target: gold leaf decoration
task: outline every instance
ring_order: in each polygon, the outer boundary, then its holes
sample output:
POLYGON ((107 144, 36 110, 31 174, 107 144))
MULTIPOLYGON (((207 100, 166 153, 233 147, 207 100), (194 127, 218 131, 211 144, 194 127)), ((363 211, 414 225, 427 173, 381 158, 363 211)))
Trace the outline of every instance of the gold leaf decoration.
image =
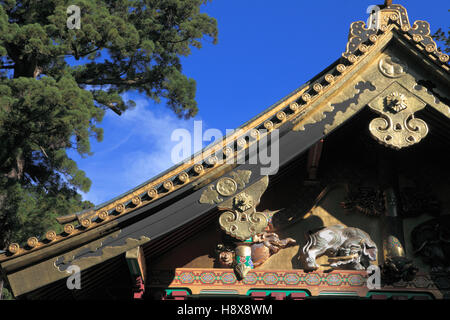
POLYGON ((249 183, 250 178, 252 173, 250 170, 237 170, 230 173, 230 174, 236 182, 238 186, 239 189, 243 189, 247 183, 249 183))
POLYGON ((220 198, 218 192, 215 190, 214 185, 210 185, 204 190, 200 198, 199 202, 203 204, 213 204, 222 202, 223 200, 224 199, 220 198))
POLYGON ((259 212, 252 212, 224 211, 219 218, 219 223, 222 229, 229 235, 239 240, 243 241, 257 234, 262 232, 267 227, 268 221, 265 215, 259 212))
POLYGON ((14 254, 18 252, 20 248, 19 244, 15 243, 13 243, 8 246, 8 251, 13 254, 14 254))
POLYGON ((230 196, 234 194, 237 190, 237 185, 236 181, 231 178, 227 177, 223 178, 222 178, 217 182, 216 189, 219 194, 223 196, 230 196))
POLYGON ((428 125, 422 120, 414 117, 414 113, 424 108, 427 104, 396 82, 395 82, 391 85, 369 104, 369 107, 382 116, 372 120, 369 125, 369 130, 373 138, 383 145, 396 149, 399 149, 410 146, 419 142, 428 134, 428 125))
POLYGON ((30 237, 27 241, 27 245, 31 248, 32 248, 36 247, 39 241, 38 240, 36 237, 30 237))
POLYGON ((73 232, 75 228, 74 227, 72 224, 68 224, 64 226, 64 232, 69 235, 73 232))

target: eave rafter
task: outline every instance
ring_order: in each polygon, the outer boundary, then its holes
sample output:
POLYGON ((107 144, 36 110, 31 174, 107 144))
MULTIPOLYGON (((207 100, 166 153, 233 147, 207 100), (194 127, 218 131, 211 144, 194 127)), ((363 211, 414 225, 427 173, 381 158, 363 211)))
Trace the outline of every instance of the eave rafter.
POLYGON ((21 247, 17 244, 10 244, 7 253, 0 255, 0 261, 8 260, 41 249, 96 228, 103 226, 103 231, 108 230, 108 226, 115 227, 114 220, 133 212, 137 209, 160 200, 168 195, 205 177, 217 169, 230 163, 249 148, 253 144, 276 129, 289 122, 299 125, 304 131, 304 125, 319 122, 323 116, 323 112, 315 112, 315 102, 339 83, 363 60, 365 56, 378 49, 376 44, 385 39, 393 37, 392 32, 412 45, 423 54, 426 59, 448 78, 450 70, 448 62, 449 56, 441 52, 430 35, 429 23, 425 21, 416 21, 411 28, 407 15, 406 9, 399 5, 395 4, 387 6, 380 11, 378 18, 380 22, 380 29, 368 29, 363 21, 352 23, 346 50, 340 59, 324 72, 258 116, 241 127, 233 133, 222 140, 206 148, 200 153, 158 177, 122 196, 105 204, 83 212, 62 217, 57 220, 64 225, 64 232, 57 234, 51 230, 42 238, 31 237, 28 241, 26 246, 21 247), (76 227, 74 221, 78 223, 76 227))

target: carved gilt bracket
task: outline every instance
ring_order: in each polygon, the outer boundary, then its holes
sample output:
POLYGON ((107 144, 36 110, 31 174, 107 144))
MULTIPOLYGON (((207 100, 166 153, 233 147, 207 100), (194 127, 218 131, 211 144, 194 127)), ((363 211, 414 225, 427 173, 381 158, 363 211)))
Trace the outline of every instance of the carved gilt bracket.
POLYGON ((394 82, 373 100, 369 103, 369 107, 381 116, 372 120, 369 125, 369 130, 373 138, 383 145, 396 149, 399 149, 413 145, 421 141, 428 133, 428 125, 422 120, 414 117, 414 113, 424 108, 426 103, 397 82, 394 82))
POLYGON ((227 210, 220 215, 219 220, 220 227, 229 235, 238 240, 244 241, 264 231, 268 224, 268 217, 263 213, 255 211, 262 195, 268 186, 268 177, 266 176, 245 190, 234 197, 226 201, 221 205, 221 209, 227 210))
POLYGON ((203 192, 199 200, 200 203, 205 204, 216 204, 220 203, 224 201, 220 196, 227 197, 231 196, 236 193, 239 189, 243 189, 249 181, 251 176, 251 171, 247 170, 238 170, 230 173, 230 177, 225 177, 221 178, 214 184, 209 185, 203 192))

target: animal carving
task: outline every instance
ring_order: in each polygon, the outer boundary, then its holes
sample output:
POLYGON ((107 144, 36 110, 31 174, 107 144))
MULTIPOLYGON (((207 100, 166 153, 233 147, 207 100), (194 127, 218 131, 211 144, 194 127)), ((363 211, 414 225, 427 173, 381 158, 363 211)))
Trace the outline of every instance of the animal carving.
MULTIPOLYGON (((255 268, 262 265, 268 258, 282 249, 297 243, 293 238, 280 239, 277 233, 265 231, 258 234, 253 237, 253 243, 250 245, 252 262, 255 268)), ((216 249, 216 253, 217 257, 216 262, 219 267, 230 268, 235 265, 235 248, 221 244, 219 244, 216 249)))
POLYGON ((272 255, 276 253, 281 249, 285 248, 296 243, 295 239, 289 238, 283 239, 281 240, 277 234, 272 232, 264 232, 257 235, 253 238, 254 243, 251 245, 252 255, 252 259, 255 267, 256 267, 262 264, 272 255))
POLYGON ((424 262, 430 265, 432 271, 450 271, 450 215, 445 215, 437 218, 429 220, 415 227, 411 233, 411 237, 414 253, 422 258, 424 262))
POLYGON ((375 244, 367 233, 357 228, 350 227, 346 227, 342 225, 332 225, 334 226, 324 227, 314 232, 310 232, 308 236, 308 240, 302 251, 303 251, 304 267, 305 270, 315 270, 319 267, 316 263, 316 258, 323 255, 327 255, 331 267, 339 269, 345 269, 364 270, 370 265, 370 261, 375 261, 377 257, 377 248, 375 244))

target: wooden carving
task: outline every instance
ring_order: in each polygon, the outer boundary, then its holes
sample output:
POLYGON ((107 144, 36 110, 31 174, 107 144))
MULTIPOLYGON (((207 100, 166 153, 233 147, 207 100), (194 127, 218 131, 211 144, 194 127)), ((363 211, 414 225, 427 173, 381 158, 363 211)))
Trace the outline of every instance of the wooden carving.
POLYGON ((424 121, 414 116, 414 113, 424 108, 427 104, 398 83, 395 82, 390 86, 369 104, 370 108, 379 114, 381 117, 373 119, 369 125, 369 130, 372 136, 380 143, 388 147, 399 149, 413 145, 421 141, 428 133, 428 126, 424 121))

